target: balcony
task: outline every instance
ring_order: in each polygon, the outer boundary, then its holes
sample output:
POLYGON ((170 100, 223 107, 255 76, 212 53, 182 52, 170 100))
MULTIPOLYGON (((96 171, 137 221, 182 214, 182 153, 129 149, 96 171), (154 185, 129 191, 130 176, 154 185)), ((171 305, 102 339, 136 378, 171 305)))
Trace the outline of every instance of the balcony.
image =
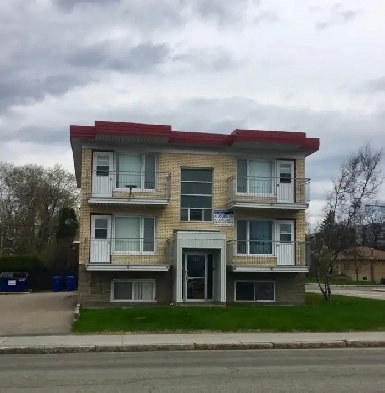
POLYGON ((232 177, 227 180, 228 194, 228 208, 253 208, 276 209, 290 209, 303 210, 307 208, 309 203, 310 179, 302 178, 278 177, 271 177, 267 178, 246 176, 242 177, 232 177))
POLYGON ((308 272, 310 264, 310 248, 308 243, 294 241, 290 242, 276 241, 247 241, 240 240, 236 241, 227 241, 227 263, 232 271, 245 272, 300 272, 304 273, 308 272))
POLYGON ((131 172, 113 171, 98 169, 100 170, 92 171, 90 192, 88 194, 88 201, 92 204, 101 204, 132 205, 134 206, 143 205, 167 206, 169 202, 171 194, 171 177, 170 173, 154 172, 149 173, 145 172, 131 172))
POLYGON ((94 271, 168 271, 170 256, 169 243, 167 239, 152 238, 152 239, 137 238, 133 239, 112 238, 108 239, 96 239, 94 238, 85 243, 85 247, 90 253, 90 261, 86 270, 94 271))

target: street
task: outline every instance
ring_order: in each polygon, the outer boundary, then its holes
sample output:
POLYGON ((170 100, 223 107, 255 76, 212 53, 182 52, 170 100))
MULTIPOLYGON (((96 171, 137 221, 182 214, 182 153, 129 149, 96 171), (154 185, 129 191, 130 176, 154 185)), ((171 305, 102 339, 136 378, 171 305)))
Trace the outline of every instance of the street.
POLYGON ((0 391, 4 393, 49 392, 63 393, 112 392, 284 392, 297 392, 359 393, 384 392, 385 349, 324 349, 318 350, 199 351, 183 352, 162 352, 70 354, 54 355, 0 355, 0 391))
MULTIPOLYGON (((385 286, 374 287, 368 286, 348 286, 342 287, 344 286, 331 285, 332 295, 354 296, 364 298, 374 299, 385 300, 385 286), (382 291, 375 291, 380 290, 382 291)), ((320 293, 318 284, 306 284, 306 292, 320 293)))

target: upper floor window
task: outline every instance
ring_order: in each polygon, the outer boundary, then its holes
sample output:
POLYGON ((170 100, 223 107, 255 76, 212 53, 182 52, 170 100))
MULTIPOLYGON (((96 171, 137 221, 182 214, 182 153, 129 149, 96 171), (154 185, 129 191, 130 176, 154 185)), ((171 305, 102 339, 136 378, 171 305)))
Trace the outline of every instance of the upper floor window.
POLYGON ((154 217, 119 216, 115 218, 115 253, 154 253, 156 248, 155 245, 155 224, 156 222, 154 217))
POLYGON ((237 192, 240 193, 265 194, 272 194, 273 190, 273 162, 271 161, 248 160, 242 159, 237 160, 237 192))
POLYGON ((156 189, 156 159, 155 155, 139 155, 123 153, 118 153, 116 159, 116 188, 131 188, 144 190, 149 189, 151 190, 156 189))
POLYGON ((213 171, 209 169, 182 169, 181 174, 181 206, 180 217, 181 221, 212 221, 212 202, 213 179, 213 171))
POLYGON ((237 254, 245 254, 249 255, 260 254, 265 254, 269 255, 273 253, 273 221, 251 220, 237 220, 237 254))

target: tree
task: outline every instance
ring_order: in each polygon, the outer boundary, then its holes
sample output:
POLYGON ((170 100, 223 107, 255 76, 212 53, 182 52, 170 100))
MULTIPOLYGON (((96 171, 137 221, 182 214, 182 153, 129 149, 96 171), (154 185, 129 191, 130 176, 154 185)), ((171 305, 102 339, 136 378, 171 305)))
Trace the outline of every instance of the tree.
POLYGON ((357 247, 356 226, 362 222, 365 215, 365 206, 375 200, 383 179, 380 175, 381 169, 382 150, 373 150, 370 145, 365 145, 347 159, 341 167, 341 173, 333 182, 332 190, 327 195, 327 202, 325 208, 325 218, 319 228, 318 236, 314 242, 317 259, 317 278, 320 290, 326 300, 331 300, 330 278, 338 259, 348 250, 357 247), (326 266, 326 271, 321 275, 321 265, 326 266))
POLYGON ((78 209, 79 197, 74 175, 58 165, 52 168, 45 168, 41 166, 33 165, 16 166, 8 163, 0 163, 0 255, 23 254, 45 255, 46 259, 51 259, 54 252, 54 240, 58 225, 60 212, 64 207, 78 209))
POLYGON ((362 245, 374 248, 375 249, 380 249, 381 247, 380 241, 381 233, 385 231, 385 207, 383 202, 377 200, 372 204, 365 206, 365 214, 364 214, 361 232, 362 232, 362 245))

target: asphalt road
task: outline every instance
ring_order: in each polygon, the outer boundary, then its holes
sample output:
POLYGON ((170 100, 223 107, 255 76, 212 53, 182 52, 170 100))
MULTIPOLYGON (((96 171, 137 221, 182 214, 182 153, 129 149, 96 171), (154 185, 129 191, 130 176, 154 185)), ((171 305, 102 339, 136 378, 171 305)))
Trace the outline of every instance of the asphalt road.
POLYGON ((107 354, 103 353, 50 355, 0 355, 0 392, 4 393, 37 392, 41 393, 54 392, 59 393, 116 392, 208 392, 212 393, 219 392, 286 392, 371 393, 385 391, 385 349, 325 349, 319 350, 220 351, 162 352, 107 354))
MULTIPOLYGON (((385 300, 385 286, 378 287, 364 286, 347 286, 345 287, 333 285, 331 288, 332 290, 332 295, 356 296, 357 297, 374 299, 385 300), (379 289, 384 290, 381 292, 373 291, 373 289, 379 289)), ((306 284, 306 292, 313 292, 320 293, 319 289, 318 284, 306 284)))

